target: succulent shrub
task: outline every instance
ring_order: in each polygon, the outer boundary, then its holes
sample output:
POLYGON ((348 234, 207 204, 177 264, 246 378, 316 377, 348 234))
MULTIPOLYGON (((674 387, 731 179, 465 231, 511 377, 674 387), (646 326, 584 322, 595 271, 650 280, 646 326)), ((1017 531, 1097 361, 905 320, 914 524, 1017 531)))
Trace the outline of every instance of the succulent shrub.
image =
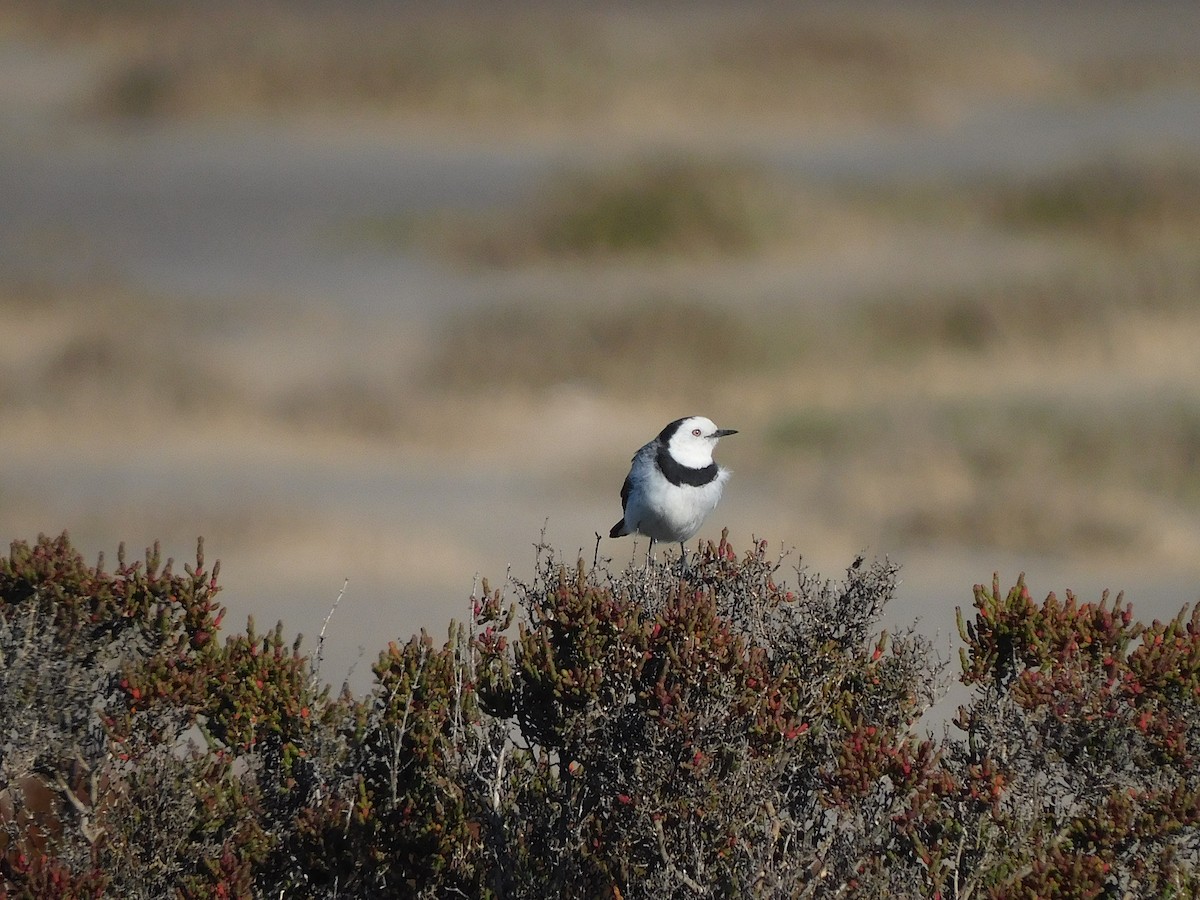
POLYGON ((221 636, 216 566, 206 570, 202 547, 181 576, 152 548, 142 562, 87 566, 64 536, 15 543, 0 564, 0 898, 503 897, 1054 897, 1194 896, 1200 888, 1200 612, 1143 626, 1124 599, 1034 601, 1022 577, 1009 592, 977 585, 972 613, 959 612, 960 679, 970 693, 950 722, 934 731, 925 716, 949 682, 948 666, 917 631, 883 632, 878 619, 896 587, 896 565, 856 559, 836 581, 799 569, 780 575, 786 560, 758 542, 741 555, 723 538, 691 554, 690 567, 565 565, 544 547, 532 578, 474 592, 471 615, 438 642, 424 632, 381 651, 366 695, 333 694, 282 626, 221 636))

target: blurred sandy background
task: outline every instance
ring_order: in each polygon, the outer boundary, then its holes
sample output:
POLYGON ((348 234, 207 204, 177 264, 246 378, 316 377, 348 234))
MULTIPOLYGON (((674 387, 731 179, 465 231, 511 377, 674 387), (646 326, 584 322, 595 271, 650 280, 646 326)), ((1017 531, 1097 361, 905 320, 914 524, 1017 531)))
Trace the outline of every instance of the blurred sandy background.
MULTIPOLYGON (((1200 593, 1200 11, 1197 3, 484 4, 6 0, 0 4, 0 535, 11 540, 67 530, 88 555, 158 539, 182 563, 200 534, 220 560, 233 625, 247 614, 314 638, 345 577, 350 587, 329 629, 324 675, 361 684, 386 641, 463 616, 474 576, 530 573, 540 534, 570 561, 616 520, 629 455, 671 418, 700 412, 742 432, 719 449, 736 476, 705 537, 727 526, 739 548, 759 537, 831 577, 862 553, 900 560, 904 581, 892 619, 946 632, 974 582, 1028 571, 1032 591, 1125 589, 1143 616, 1168 616, 1200 593)), ((622 566, 645 546, 604 540, 600 552, 622 566)))

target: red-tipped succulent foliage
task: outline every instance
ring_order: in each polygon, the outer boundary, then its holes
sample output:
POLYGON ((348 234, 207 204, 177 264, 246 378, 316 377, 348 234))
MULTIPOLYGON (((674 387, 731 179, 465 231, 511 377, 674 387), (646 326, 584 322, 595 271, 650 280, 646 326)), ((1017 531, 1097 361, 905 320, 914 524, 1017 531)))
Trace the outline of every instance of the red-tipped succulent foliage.
POLYGON ((624 570, 563 565, 542 548, 533 578, 474 594, 470 618, 437 643, 425 633, 387 646, 373 668, 376 683, 366 696, 332 695, 282 628, 221 636, 216 573, 199 558, 179 576, 151 550, 143 564, 85 565, 64 537, 14 544, 0 578, 0 897, 128 898, 672 896, 1027 897, 1194 896, 1200 887, 1200 613, 1142 626, 1124 599, 1034 601, 1022 578, 1011 591, 976 587, 973 616, 959 615, 961 680, 970 693, 949 725, 938 725, 947 667, 916 630, 882 631, 878 620, 897 583, 893 564, 856 560, 836 582, 797 569, 786 584, 764 541, 740 556, 726 539, 703 546, 682 575, 673 563, 624 570))

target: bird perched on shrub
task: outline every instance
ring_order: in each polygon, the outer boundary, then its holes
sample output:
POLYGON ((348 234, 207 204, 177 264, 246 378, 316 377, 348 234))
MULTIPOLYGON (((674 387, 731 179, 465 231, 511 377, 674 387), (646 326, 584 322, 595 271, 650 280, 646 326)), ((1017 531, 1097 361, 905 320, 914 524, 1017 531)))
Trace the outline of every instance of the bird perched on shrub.
POLYGON ((718 429, 710 419, 702 416, 693 416, 675 420, 664 427, 656 437, 637 451, 621 491, 623 517, 609 530, 612 538, 638 533, 649 537, 648 562, 653 559, 653 548, 656 541, 678 542, 686 566, 685 542, 695 535, 719 501, 730 472, 713 461, 713 453, 719 438, 737 433, 731 429, 718 429))

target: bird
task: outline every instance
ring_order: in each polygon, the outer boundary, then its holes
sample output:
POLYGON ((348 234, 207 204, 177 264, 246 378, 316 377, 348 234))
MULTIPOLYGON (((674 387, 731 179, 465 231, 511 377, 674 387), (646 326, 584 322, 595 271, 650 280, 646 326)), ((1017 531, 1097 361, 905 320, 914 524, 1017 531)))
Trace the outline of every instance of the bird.
POLYGON ((656 541, 677 542, 681 545, 681 559, 686 567, 686 542, 694 536, 718 503, 731 472, 714 461, 713 452, 720 438, 738 433, 735 429, 720 429, 708 417, 690 416, 672 421, 652 440, 640 448, 633 457, 630 470, 621 489, 623 516, 610 530, 610 539, 632 534, 642 534, 650 539, 646 564, 653 562, 653 549, 656 541))

